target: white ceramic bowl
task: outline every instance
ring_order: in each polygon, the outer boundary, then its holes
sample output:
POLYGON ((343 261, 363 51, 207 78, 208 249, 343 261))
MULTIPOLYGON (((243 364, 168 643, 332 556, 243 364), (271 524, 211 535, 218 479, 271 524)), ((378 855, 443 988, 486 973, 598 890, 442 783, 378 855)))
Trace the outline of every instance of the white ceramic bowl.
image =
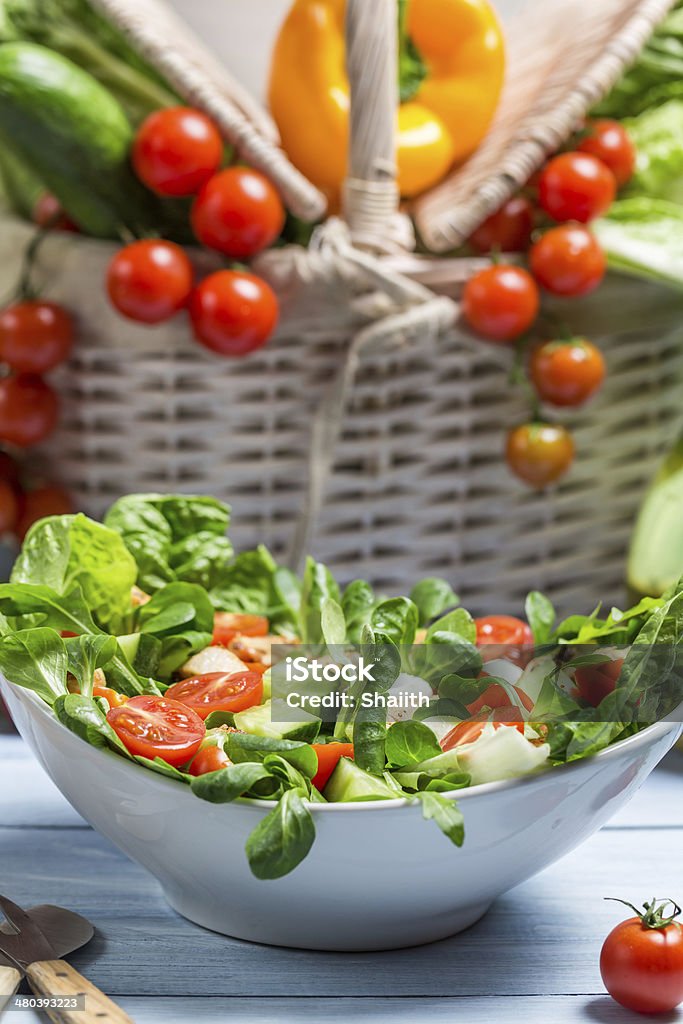
POLYGON ((589 759, 523 779, 487 784, 460 793, 457 799, 465 815, 465 846, 457 850, 432 822, 423 822, 419 808, 397 801, 312 806, 318 835, 309 857, 286 878, 265 882, 252 877, 244 852, 246 838, 271 805, 254 801, 216 806, 197 799, 186 787, 90 746, 63 727, 36 696, 0 679, 0 688, 18 728, 57 787, 84 818, 160 881, 168 901, 180 914, 209 929, 256 942, 316 949, 373 950, 396 948, 442 939, 475 923, 498 896, 560 858, 593 833, 630 798, 677 739, 682 725, 656 724, 589 759))

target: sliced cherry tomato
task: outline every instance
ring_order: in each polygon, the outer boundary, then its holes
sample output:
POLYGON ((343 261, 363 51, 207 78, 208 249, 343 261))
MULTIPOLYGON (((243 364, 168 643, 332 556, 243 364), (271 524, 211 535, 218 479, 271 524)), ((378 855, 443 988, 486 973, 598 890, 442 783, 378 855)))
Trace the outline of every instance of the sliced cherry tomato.
POLYGON ((533 487, 542 489, 556 482, 568 472, 572 465, 575 453, 575 446, 570 434, 563 426, 544 423, 528 423, 515 428, 507 434, 506 457, 510 470, 522 480, 533 487))
POLYGON ((530 274, 525 270, 515 266, 500 264, 474 274, 465 285, 462 298, 462 311, 467 322, 474 331, 487 339, 499 342, 509 342, 521 336, 532 326, 538 314, 540 300, 537 286, 530 274))
POLYGON ((227 647, 236 636, 268 636, 269 624, 267 617, 251 614, 217 612, 214 616, 214 628, 212 644, 227 647))
POLYGON ((525 196, 516 196, 506 201, 499 210, 482 223, 470 237, 470 242, 475 249, 482 254, 497 251, 502 253, 509 252, 525 252, 530 245, 534 222, 534 206, 525 196))
POLYGON ((637 155, 635 146, 630 136, 622 124, 613 120, 602 119, 589 123, 585 135, 577 147, 580 151, 594 156, 611 170, 619 187, 626 185, 633 175, 636 167, 637 155))
POLYGON ((223 270, 212 274, 199 284, 192 294, 190 302, 190 314, 196 339, 208 349, 225 356, 243 356, 265 345, 275 328, 279 313, 277 298, 268 283, 251 274, 237 271, 223 270))
POLYGON ((606 374, 606 366, 601 351, 586 338, 575 338, 568 340, 549 341, 536 348, 531 355, 529 369, 532 382, 540 398, 557 406, 575 407, 581 405, 594 396, 603 384, 606 374))
MULTIPOLYGON (((471 715, 478 715, 487 708, 491 710, 498 709, 506 709, 513 713, 516 719, 518 714, 521 721, 522 717, 519 707, 511 702, 510 696, 500 684, 491 684, 481 695, 477 700, 466 706, 471 715)), ((525 710, 531 712, 533 708, 533 702, 523 690, 515 686, 514 689, 525 710)))
POLYGON ((602 161, 587 153, 579 152, 562 153, 550 161, 542 173, 539 184, 539 204, 550 217, 560 222, 575 221, 586 223, 606 213, 616 196, 616 180, 614 174, 602 161))
POLYGON ((16 528, 20 510, 19 500, 15 488, 5 480, 0 480, 0 535, 11 532, 16 528))
POLYGON ((232 763, 229 757, 222 748, 216 745, 212 745, 199 750, 193 759, 188 769, 189 774, 196 776, 212 773, 226 767, 232 763))
POLYGON ((26 493, 23 497, 20 514, 16 529, 17 536, 22 540, 32 525, 36 522, 49 516, 69 514, 74 511, 74 505, 69 495, 63 488, 53 485, 47 485, 26 493))
POLYGON ((111 708, 121 707, 129 702, 129 698, 109 687, 95 683, 93 687, 93 696, 106 699, 111 708))
POLYGON ((110 300, 120 314, 133 321, 148 324, 155 324, 168 320, 187 305, 193 286, 193 270, 188 256, 180 246, 167 241, 149 239, 134 242, 120 250, 113 258, 108 268, 107 285, 110 300))
POLYGON ((475 619, 477 645, 486 649, 481 653, 485 661, 501 657, 523 666, 527 663, 533 652, 533 634, 527 623, 515 617, 506 615, 494 615, 475 619))
POLYGON ((518 708, 511 707, 494 709, 490 715, 486 713, 479 715, 476 719, 462 721, 441 740, 441 747, 444 752, 452 749, 457 746, 473 743, 481 736, 487 723, 491 721, 496 729, 506 725, 514 726, 523 735, 525 730, 525 726, 518 708))
POLYGON ((206 719, 212 712, 221 711, 234 713, 261 703, 263 695, 263 677, 257 672, 239 672, 230 674, 214 672, 185 679, 172 685, 165 693, 168 697, 193 709, 202 719, 206 719))
POLYGON ((217 126, 203 112, 185 107, 173 107, 153 112, 140 126, 133 146, 132 159, 137 176, 147 187, 161 195, 179 197, 195 194, 217 170, 223 158, 223 142, 217 126))
POLYGON ((190 707, 167 697, 146 694, 131 698, 124 706, 110 709, 106 719, 130 753, 152 759, 158 757, 175 767, 185 764, 195 755, 206 733, 204 722, 190 707))
POLYGON ((552 294, 567 297, 583 296, 595 290, 601 283, 606 273, 607 263, 604 251, 590 231, 578 225, 564 225, 547 231, 533 246, 530 253, 530 264, 532 272, 540 284, 552 294))
POLYGON ((277 190, 263 174, 245 167, 230 167, 211 178, 204 186, 195 201, 191 215, 193 231, 201 243, 234 259, 248 259, 272 244, 281 233, 285 220, 285 212, 277 190))
POLYGON ((574 679, 579 696, 593 707, 598 707, 604 698, 614 691, 624 663, 624 659, 617 659, 597 664, 580 666, 575 670, 574 679))
POLYGON ((312 781, 313 785, 321 792, 329 780, 339 761, 343 757, 354 759, 354 746, 350 743, 331 742, 327 744, 310 744, 318 757, 318 769, 312 781))
POLYGON ((74 338, 74 325, 70 314, 59 304, 42 300, 28 300, 13 304, 0 313, 0 360, 18 372, 39 374, 48 372, 67 359, 70 353, 74 338))
POLYGON ((670 900, 658 907, 653 902, 644 904, 645 913, 630 905, 637 914, 617 925, 607 937, 602 948, 600 958, 600 971, 607 991, 622 1006, 642 1014, 658 1014, 673 1011, 683 1000, 683 928, 675 919, 680 913, 680 908, 670 900), (673 910, 667 910, 670 902, 673 910))
POLYGON ((36 202, 32 215, 33 222, 38 226, 46 230, 59 230, 74 233, 80 233, 80 229, 65 212, 58 200, 52 193, 43 193, 36 202))
POLYGON ((56 427, 59 415, 59 400, 54 390, 41 377, 31 374, 20 374, 0 379, 0 440, 21 447, 28 447, 39 443, 49 436, 56 427))

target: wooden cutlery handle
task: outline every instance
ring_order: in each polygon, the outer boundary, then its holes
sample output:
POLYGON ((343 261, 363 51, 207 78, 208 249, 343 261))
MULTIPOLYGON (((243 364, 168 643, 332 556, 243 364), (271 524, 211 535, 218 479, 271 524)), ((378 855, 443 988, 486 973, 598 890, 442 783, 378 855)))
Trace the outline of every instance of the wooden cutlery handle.
POLYGON ((18 970, 10 967, 0 966, 0 1015, 17 991, 21 982, 22 976, 18 970))
POLYGON ((85 996, 85 1011, 68 1007, 45 1007, 44 1011, 55 1024, 134 1024, 130 1017, 97 988, 63 960, 36 962, 28 967, 26 975, 32 990, 36 996, 54 997, 66 999, 81 995, 85 996))

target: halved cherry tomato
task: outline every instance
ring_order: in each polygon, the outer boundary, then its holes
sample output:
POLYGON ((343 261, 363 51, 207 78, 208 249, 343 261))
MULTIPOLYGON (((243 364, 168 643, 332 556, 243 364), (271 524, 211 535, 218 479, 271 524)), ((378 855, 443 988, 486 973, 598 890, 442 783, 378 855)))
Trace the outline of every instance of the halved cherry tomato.
POLYGON ((158 757, 175 767, 185 764, 196 754, 206 733, 204 722, 191 708, 173 699, 147 694, 132 697, 124 706, 110 709, 106 717, 108 722, 131 754, 151 759, 158 757))
POLYGON ((496 250, 502 253, 509 252, 524 252, 530 244, 534 223, 534 209, 532 203, 523 196, 515 196, 510 199, 495 213, 485 220, 470 238, 470 243, 479 253, 489 253, 496 250))
POLYGON ((229 757, 222 748, 216 745, 212 745, 199 750, 193 759, 188 769, 189 774, 196 776, 212 773, 226 767, 232 763, 229 757))
POLYGON ((573 338, 566 340, 549 341, 536 348, 531 355, 529 365, 530 377, 539 396, 542 400, 561 407, 573 407, 581 405, 589 399, 600 389, 606 374, 606 366, 601 351, 586 338, 573 338))
MULTIPOLYGON (((503 657, 520 665, 525 665, 532 653, 534 640, 532 631, 526 622, 512 616, 504 615, 494 615, 475 619, 477 646, 486 648, 491 645, 495 646, 497 650, 486 650, 481 653, 484 661, 493 660, 499 657, 503 657)), ((497 705, 488 705, 492 707, 497 705)))
POLYGON ((480 715, 475 719, 462 721, 441 740, 441 747, 444 752, 452 749, 457 746, 473 743, 481 736, 487 723, 491 722, 496 729, 506 725, 514 726, 523 736, 525 727, 519 708, 509 707, 505 708, 494 709, 490 715, 486 713, 480 715))
POLYGON ((74 338, 74 322, 67 310, 57 303, 36 299, 17 302, 4 309, 0 315, 0 360, 17 372, 41 374, 48 372, 67 359, 71 350, 74 338))
POLYGON ((93 696, 103 698, 107 700, 111 708, 121 707, 128 703, 129 698, 111 688, 95 683, 93 687, 93 696))
POLYGON ((511 265, 500 264, 475 273, 466 283, 462 297, 462 310, 464 318, 474 331, 487 339, 498 342, 509 342, 523 335, 533 324, 538 314, 540 301, 538 287, 530 274, 522 268, 511 265))
POLYGON ((164 196, 180 197, 195 194, 217 170, 223 157, 223 143, 218 128, 204 113, 194 109, 180 106, 160 110, 150 114, 137 131, 132 154, 132 162, 138 178, 150 189, 164 196))
MULTIPOLYGON (((521 715, 520 709, 512 703, 509 695, 501 685, 493 683, 485 690, 477 700, 466 706, 471 715, 479 715, 485 708, 492 709, 504 709, 514 714, 514 720, 521 715)), ((530 712, 533 708, 533 702, 523 690, 515 686, 514 689, 520 701, 526 710, 530 712)))
POLYGON ((354 746, 350 743, 331 742, 327 744, 310 744, 318 756, 318 770, 312 780, 313 784, 319 791, 323 790, 341 758, 345 757, 353 759, 354 755, 354 746))
POLYGON ((268 636, 269 623, 267 618, 259 615, 223 612, 217 612, 214 616, 214 628, 212 644, 227 647, 234 638, 239 635, 246 636, 268 636))
POLYGON ((604 698, 614 691, 625 660, 621 658, 597 664, 579 666, 575 671, 574 680, 580 697, 593 707, 598 707, 604 698))
POLYGON ((230 674, 214 672, 185 679, 170 686, 166 693, 169 698, 193 709, 202 719, 206 719, 212 712, 220 711, 233 713, 244 710, 260 703, 263 695, 263 681, 261 675, 255 672, 239 672, 230 674))
POLYGON ((606 213, 614 200, 616 193, 616 180, 614 174, 602 161, 585 152, 568 152, 555 157, 546 166, 539 181, 539 204, 550 217, 560 222, 575 221, 586 223, 606 213))
POLYGON ((285 211, 277 190, 263 174, 250 168, 234 166, 224 170, 207 181, 195 201, 191 216, 193 231, 201 243, 234 259, 248 259, 269 246, 281 233, 285 220, 285 211))
POLYGON ((509 432, 506 443, 506 457, 509 467, 513 473, 526 483, 535 488, 542 489, 556 482, 568 472, 572 465, 575 453, 575 446, 570 434, 563 425, 535 422, 518 426, 509 432))
POLYGON ((577 147, 581 152, 588 153, 597 158, 611 170, 619 187, 625 186, 631 178, 635 170, 637 157, 635 145, 623 125, 613 120, 604 119, 591 122, 587 127, 586 134, 577 147))

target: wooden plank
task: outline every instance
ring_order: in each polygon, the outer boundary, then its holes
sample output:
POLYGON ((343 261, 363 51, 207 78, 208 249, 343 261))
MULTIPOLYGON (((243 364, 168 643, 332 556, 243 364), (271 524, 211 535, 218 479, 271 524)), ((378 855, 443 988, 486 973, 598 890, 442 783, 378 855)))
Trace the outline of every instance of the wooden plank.
POLYGON ((598 964, 599 943, 623 912, 614 904, 603 902, 603 896, 619 896, 638 902, 650 896, 654 879, 660 895, 679 892, 683 829, 664 829, 653 838, 651 831, 602 831, 564 860, 500 899, 485 920, 464 934, 423 948, 374 954, 335 954, 259 947, 198 929, 170 911, 152 879, 92 831, 0 829, 2 889, 20 903, 60 903, 93 919, 99 934, 86 950, 72 958, 75 965, 111 996, 126 995, 296 997, 303 992, 316 997, 435 996, 485 996, 495 990, 510 995, 584 994, 601 992, 598 964))

